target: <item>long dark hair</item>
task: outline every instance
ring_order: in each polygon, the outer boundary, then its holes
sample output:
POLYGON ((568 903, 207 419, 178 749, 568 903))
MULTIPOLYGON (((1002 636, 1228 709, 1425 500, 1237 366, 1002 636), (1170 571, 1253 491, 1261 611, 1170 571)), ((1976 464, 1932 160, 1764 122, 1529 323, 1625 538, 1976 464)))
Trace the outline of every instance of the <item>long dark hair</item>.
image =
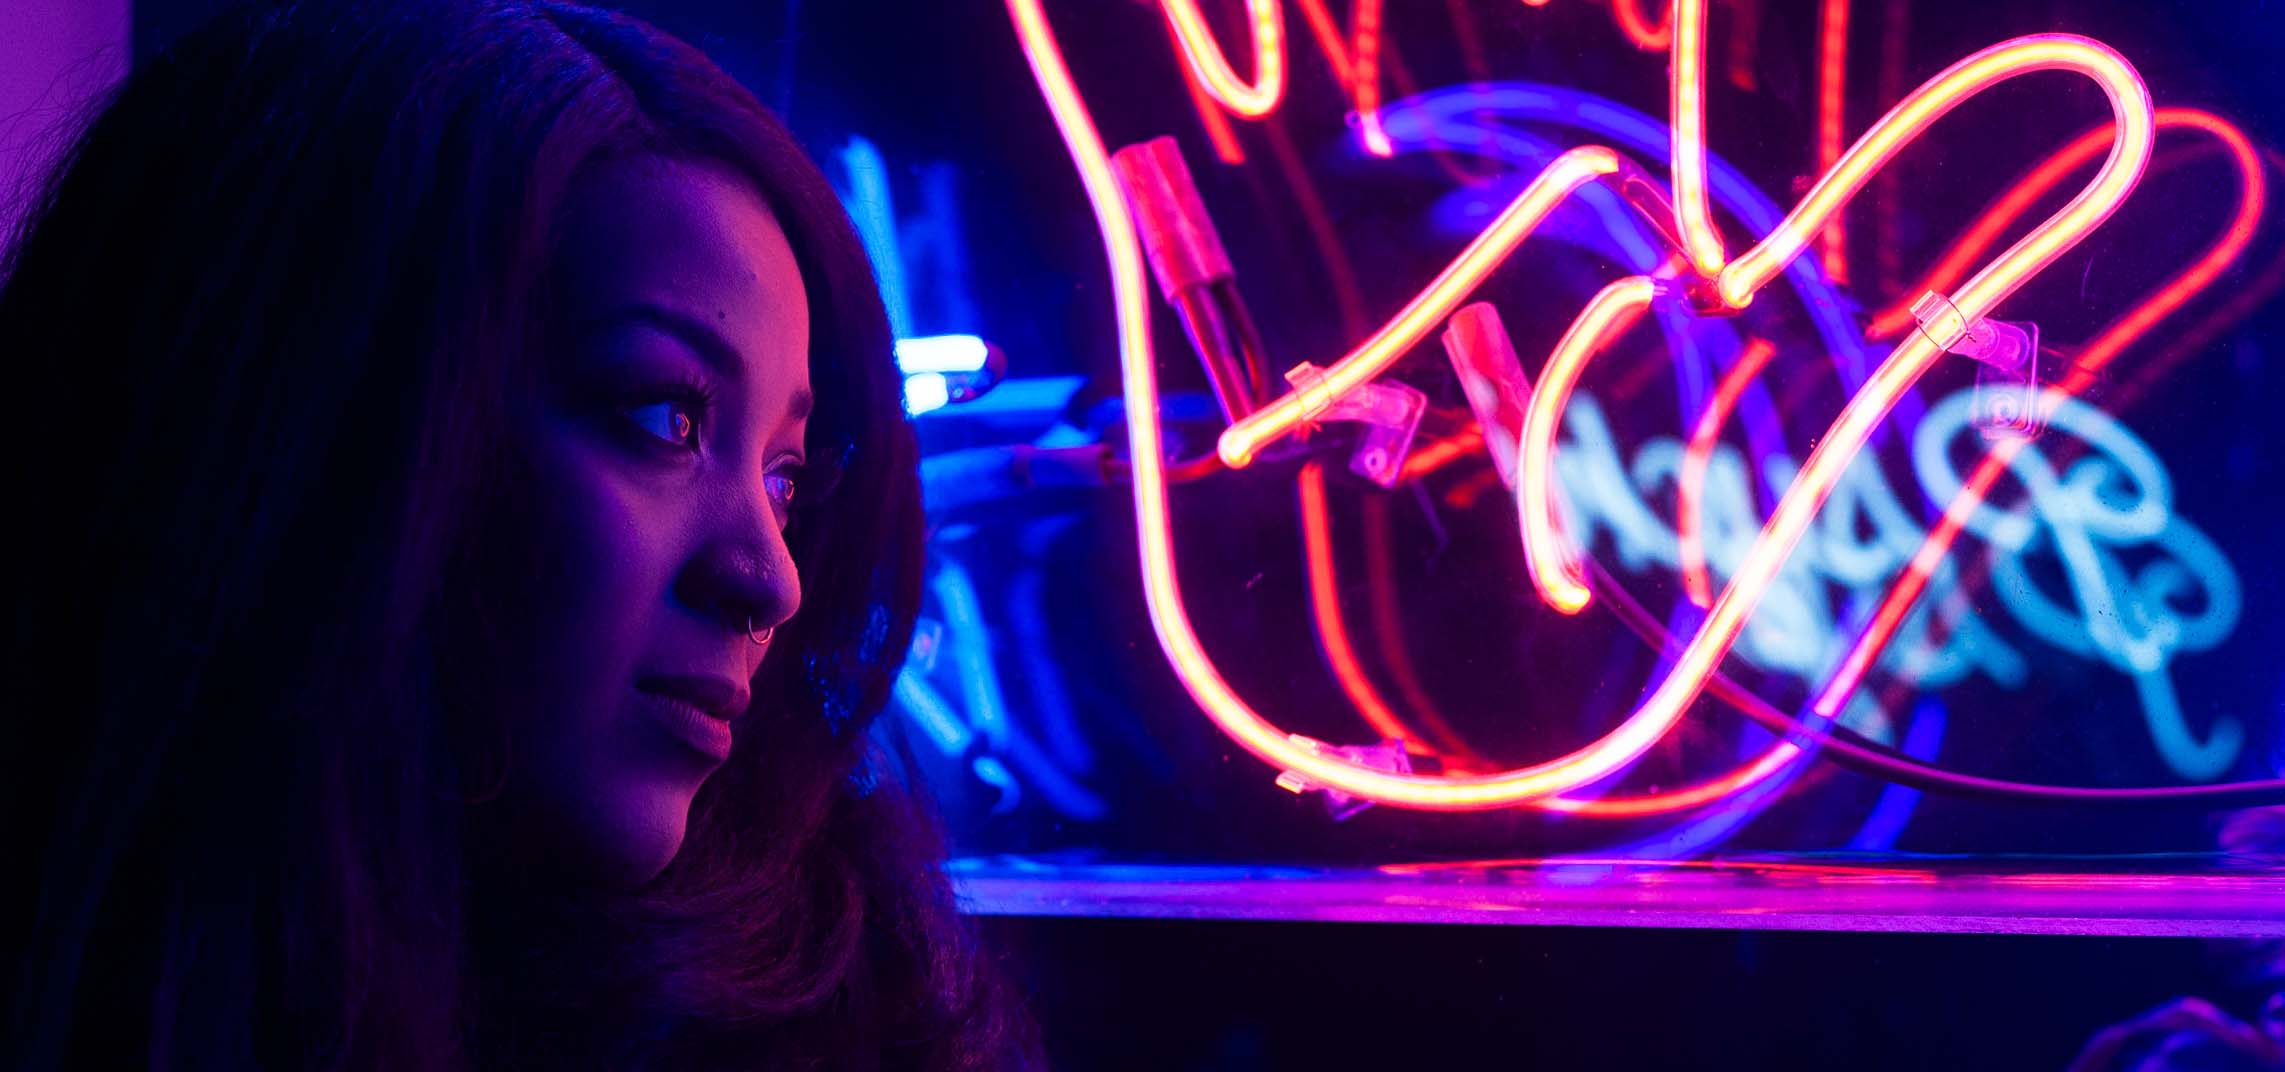
POLYGON ((912 431, 902 418, 887 323, 861 247, 821 174, 749 94, 689 47, 624 17, 553 3, 384 3, 248 8, 187 38, 140 69, 71 147, 0 261, 0 346, 16 400, 4 434, 17 552, 6 680, 11 723, 42 731, 2 750, 10 846, 39 878, 5 926, 23 944, 8 1063, 441 1067, 585 1061, 615 1066, 1003 1068, 1030 1053, 1029 1029, 952 911, 929 814, 865 744, 910 634, 919 594, 921 526, 912 431), (448 703, 461 630, 482 629, 485 520, 514 497, 504 415, 543 349, 549 231, 567 186, 595 161, 632 154, 705 159, 742 172, 772 205, 803 270, 813 321, 811 455, 838 461, 839 486, 793 524, 804 610, 782 630, 755 691, 791 714, 708 780, 671 868, 638 895, 546 898, 471 863, 471 814, 512 754, 495 726, 448 703))

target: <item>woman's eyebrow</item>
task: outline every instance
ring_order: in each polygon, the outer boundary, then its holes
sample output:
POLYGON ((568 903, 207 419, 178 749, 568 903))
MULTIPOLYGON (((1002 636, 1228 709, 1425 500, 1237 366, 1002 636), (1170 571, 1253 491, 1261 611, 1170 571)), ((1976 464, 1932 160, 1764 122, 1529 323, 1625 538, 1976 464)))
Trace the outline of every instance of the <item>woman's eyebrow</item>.
POLYGON ((675 337, 690 349, 717 374, 732 382, 743 382, 746 371, 745 360, 736 347, 703 320, 678 310, 649 301, 638 301, 616 307, 589 319, 587 331, 629 323, 644 324, 661 330, 675 337))
MULTIPOLYGON (((701 319, 670 307, 647 301, 637 301, 620 306, 590 319, 588 331, 626 323, 646 324, 664 331, 680 340, 721 376, 734 383, 743 381, 746 369, 742 355, 732 344, 701 319)), ((805 421, 815 411, 815 395, 809 387, 795 389, 789 397, 784 423, 793 424, 805 421)))

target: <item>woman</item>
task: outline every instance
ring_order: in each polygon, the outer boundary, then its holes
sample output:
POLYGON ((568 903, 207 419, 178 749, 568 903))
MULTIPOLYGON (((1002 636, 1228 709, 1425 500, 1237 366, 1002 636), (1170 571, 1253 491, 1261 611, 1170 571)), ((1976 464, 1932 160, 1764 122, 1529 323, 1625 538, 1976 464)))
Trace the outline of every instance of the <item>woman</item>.
POLYGON ((1029 1059, 1027 1027, 953 915, 926 815, 865 746, 917 608, 920 537, 913 436, 903 420, 885 316, 854 234, 817 169, 753 98, 690 48, 628 19, 560 4, 400 2, 256 9, 211 26, 140 69, 77 141, 12 243, 0 286, 0 350, 19 379, 6 441, 19 542, 7 684, 19 738, 2 761, 24 896, 7 1066, 1008 1068, 1029 1059))

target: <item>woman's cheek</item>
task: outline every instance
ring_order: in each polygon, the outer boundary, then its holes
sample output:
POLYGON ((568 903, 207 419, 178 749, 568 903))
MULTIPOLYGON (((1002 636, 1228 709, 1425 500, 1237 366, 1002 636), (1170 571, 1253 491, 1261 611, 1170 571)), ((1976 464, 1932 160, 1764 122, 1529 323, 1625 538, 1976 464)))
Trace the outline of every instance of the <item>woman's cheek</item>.
POLYGON ((559 548, 552 580, 566 598, 560 608, 570 619, 561 624, 588 637, 586 658, 593 668, 611 667, 633 674, 632 660, 641 654, 642 631, 666 604, 672 575, 669 521, 674 511, 669 497, 627 463, 591 446, 572 445, 559 452, 541 496, 542 538, 559 548))

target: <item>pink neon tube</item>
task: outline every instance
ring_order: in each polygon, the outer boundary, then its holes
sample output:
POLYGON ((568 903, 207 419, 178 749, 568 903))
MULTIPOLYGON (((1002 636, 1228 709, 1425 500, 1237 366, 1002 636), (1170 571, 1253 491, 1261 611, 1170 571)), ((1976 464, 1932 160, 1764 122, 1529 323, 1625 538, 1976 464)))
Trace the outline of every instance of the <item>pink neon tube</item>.
MULTIPOLYGON (((1739 306, 1802 249, 1817 220, 1829 215, 1910 137, 1974 92, 2018 72, 2045 69, 2080 70, 2096 80, 2111 98, 2120 133, 2094 182, 2051 220, 2010 249, 1963 288, 1959 299, 1977 303, 1962 315, 1978 320, 2001 299, 2110 215, 2146 164, 2153 136, 2148 93, 2130 67, 2107 48, 2083 39, 2041 35, 1989 48, 1940 75, 1875 126, 1841 164, 1842 183, 1829 174, 1778 231, 1721 275, 1722 298, 1739 306)), ((1693 662, 1711 637, 1724 652, 1839 475, 1901 393, 1942 353, 1931 340, 1917 334, 1890 357, 1820 443, 1784 501, 1674 671, 1637 716, 1653 712, 1678 677, 1709 673, 1719 657, 1693 662)), ((1526 564, 1546 603, 1568 614, 1586 605, 1589 595, 1556 535, 1549 491, 1555 422, 1582 361, 1602 336, 1580 330, 1597 311, 1592 306, 1568 335, 1535 394, 1524 437, 1519 498, 1526 534, 1526 564)), ((1678 29, 1690 23, 1678 14, 1678 29)))
MULTIPOLYGON (((2240 202, 2220 240, 2201 257, 2115 323, 2085 349, 2055 391, 2072 395, 2086 388, 2127 345, 2214 282, 2250 246, 2266 203, 2266 180, 2253 145, 2240 130, 2218 116, 2189 109, 2170 109, 2157 113, 2161 124, 2203 130, 2223 140, 2238 168, 2241 186, 2240 202)), ((1958 538, 1966 522, 2021 449, 2021 439, 1998 442, 1972 472, 1882 600, 1865 631, 1843 659, 1832 680, 1815 701, 1818 713, 1829 715, 1845 703, 1898 630, 1958 538)), ((2069 161, 2108 130, 2097 130, 2073 143, 2048 163, 2069 161)), ((2051 171, 2045 164, 2037 174, 2051 171)))
POLYGON ((1555 431, 1562 411, 1589 357, 1648 308, 1657 288, 1648 277, 1634 276, 1610 284, 1595 296, 1563 336, 1527 402, 1518 460, 1517 501, 1528 574, 1546 604, 1565 614, 1575 614, 1589 604, 1590 596, 1574 551, 1567 546, 1557 522, 1551 473, 1555 431))
MULTIPOLYGON (((2107 123, 2084 133, 2023 175, 1985 210, 1905 297, 1875 314, 1866 334, 1873 338, 1891 337, 1911 328, 1914 322, 1909 306, 1922 292, 1945 289, 1964 275, 1972 262, 1999 239, 2003 233, 2066 178, 2108 148, 2116 131, 2107 123)), ((2265 199, 2260 159, 2252 143, 2241 130, 2219 115, 2195 108, 2169 107, 2154 112, 2154 126, 2160 132, 2176 129, 2200 131, 2214 136, 2229 153, 2238 171, 2243 198, 2223 241, 2240 251, 2250 241, 2265 199)), ((2194 273, 2186 273, 2157 291, 2144 307, 2163 306, 2168 312, 2181 301, 2166 301, 2173 296, 2188 300, 2182 286, 2193 281, 2194 273)))
POLYGON ((1623 165, 1612 149, 1585 145, 1565 152, 1541 172, 1435 280, 1367 341, 1327 367, 1321 380, 1309 390, 1290 392, 1225 429, 1217 448, 1225 463, 1236 469, 1248 465, 1264 444, 1289 433, 1329 405, 1335 396, 1351 391, 1377 377, 1429 333, 1571 193, 1599 177, 1618 173, 1623 165))
MULTIPOLYGON (((1381 736, 1405 741, 1407 749, 1439 755, 1447 772, 1466 773, 1482 761, 1465 752, 1448 726, 1439 735, 1456 743, 1440 746, 1428 743, 1429 734, 1408 726, 1365 674, 1339 610, 1322 466, 1313 463, 1301 469, 1300 486, 1311 604, 1320 642, 1340 684, 1367 723, 1381 736)), ((1649 794, 1582 799, 1560 796, 1525 802, 1527 806, 1582 818, 1625 819, 1672 813, 1713 803, 1776 774, 1801 756, 1800 747, 1781 742, 1752 762, 1697 784, 1649 794)), ((1443 443, 1468 442, 1471 449, 1481 449, 1481 434, 1463 434, 1443 443)), ((1774 350, 1767 341, 1758 339, 1748 355, 1774 350)))
POLYGON ((1364 719, 1381 737, 1401 740, 1413 751, 1430 751, 1421 736, 1405 725, 1368 678, 1349 638, 1340 613, 1322 466, 1310 463, 1301 470, 1299 482, 1309 594, 1313 617, 1325 656, 1343 690, 1364 719))
MULTIPOLYGON (((1817 156, 1820 172, 1830 172, 1839 161, 1844 141, 1846 69, 1850 0, 1822 0, 1819 31, 1818 70, 1817 156)), ((1847 283, 1846 241, 1841 221, 1837 216, 1821 232, 1821 253, 1828 275, 1836 282, 1847 283)))
POLYGON ((1181 70, 1185 90, 1217 156, 1224 164, 1243 164, 1246 158, 1228 119, 1219 105, 1207 93, 1195 74, 1187 65, 1181 70))
MULTIPOLYGON (((1637 48, 1646 51, 1666 50, 1672 39, 1672 21, 1653 22, 1641 8, 1641 0, 1610 0, 1614 20, 1623 35, 1637 48)), ((1671 8, 1664 13, 1667 20, 1672 20, 1671 8)))
MULTIPOLYGON (((1162 439, 1139 244, 1099 135, 1075 87, 1037 0, 1006 0, 1027 57, 1082 179, 1104 235, 1116 310, 1134 460, 1133 481, 1146 599, 1162 648, 1193 698, 1232 739, 1266 762, 1316 786, 1386 803, 1435 810, 1471 810, 1509 806, 1591 783, 1632 763, 1671 730, 1703 688, 1841 472, 1900 396, 1942 352, 1919 334, 1891 354, 1807 459, 1795 492, 1783 499, 1743 563, 1669 673, 1640 708, 1603 739, 1557 760, 1503 772, 1457 777, 1405 774, 1362 765, 1323 752, 1267 723, 1230 689, 1199 642, 1183 605, 1168 519, 1162 439)), ((1871 131, 1842 164, 1870 171, 1905 139, 1891 127, 1919 128, 1954 103, 1969 79, 1946 82, 1965 67, 1985 84, 2023 69, 2080 69, 2106 88, 2122 131, 2096 181, 2059 215, 1983 271, 1953 300, 1966 317, 1979 318, 2029 276, 2107 217, 2147 161, 2150 139, 2148 94, 2130 66, 2105 47, 2073 37, 2030 38, 1980 53, 1933 85, 1955 95, 1916 114, 1910 110, 1931 95, 1926 88, 1871 131)), ((1750 295, 1802 247, 1781 231, 1722 273, 1723 291, 1750 295)), ((1459 270, 1487 245, 1481 238, 1376 340, 1386 344, 1437 297, 1448 306, 1462 291, 1459 270)), ((1829 175, 1786 225, 1813 224, 1844 198, 1829 175)), ((1312 389, 1312 407, 1368 378, 1357 374, 1350 383, 1312 389)), ((1291 421, 1308 418, 1295 394, 1279 399, 1291 421)), ((1233 450, 1226 435, 1221 455, 1250 460, 1252 449, 1233 450)))
POLYGON ((1256 68, 1256 79, 1249 84, 1237 76, 1226 54, 1206 24, 1194 0, 1161 0, 1161 6, 1174 30, 1188 66, 1210 96, 1232 112, 1247 118, 1260 118, 1275 110, 1284 93, 1285 61, 1280 0, 1246 0, 1256 68))
POLYGON ((1380 90, 1379 59, 1382 47, 1381 0, 1356 0, 1353 9, 1355 48, 1351 92, 1358 114, 1360 132, 1367 152, 1376 157, 1387 158, 1393 156, 1393 146, 1386 133, 1380 117, 1380 90))
POLYGON ((1798 256, 1814 235, 1907 143, 1966 99, 2002 81, 2036 71, 2070 71, 2089 77, 2105 91, 2117 121, 2118 137, 2096 179, 2056 215, 1983 268, 1950 298, 1965 317, 1976 320, 2113 212, 2140 176, 2153 141, 2153 118, 2147 88, 2129 63, 2105 45, 2076 35, 2044 34, 2022 37, 1984 49, 1949 68, 1906 98, 1873 126, 1768 237, 1722 270, 1717 285, 1722 301, 1740 307, 1798 256))
POLYGON ((1393 146, 1388 139, 1379 114, 1380 85, 1379 56, 1382 46, 1381 20, 1382 0, 1361 0, 1353 6, 1354 50, 1345 42, 1324 0, 1298 0, 1302 14, 1328 61, 1337 82, 1349 92, 1358 115, 1360 135, 1368 152, 1377 157, 1393 156, 1393 146))
MULTIPOLYGON (((1998 82, 2029 71, 2062 69, 2087 74, 2110 95, 2121 133, 2093 182, 2053 217, 2012 246, 1965 284, 1953 301, 1967 322, 1979 320, 1996 304, 2106 218, 2125 197, 2147 161, 2153 138, 2153 120, 2146 89, 2126 61, 2100 43, 2061 35, 2037 35, 1986 48, 1935 77, 1877 123, 1768 238, 1721 271, 1718 284, 1722 300, 1739 308, 1806 247, 1808 237, 1906 143, 1966 98, 1998 82)), ((1598 311, 1592 304, 1559 348, 1533 397, 1520 451, 1519 499, 1525 536, 1527 569, 1544 602, 1562 613, 1577 613, 1590 597, 1558 534, 1551 493, 1553 440, 1560 413, 1584 363, 1603 336, 1578 330, 1598 311)), ((1821 443, 1811 462, 1843 442, 1852 455, 1864 439, 1832 435, 1856 430, 1849 424, 1868 395, 1876 401, 1876 421, 1943 350, 1917 332, 1890 357, 1821 443), (1893 369, 1906 370, 1895 396, 1874 392, 1893 369)), ((1806 494, 1820 504, 1849 458, 1842 456, 1823 475, 1805 467, 1787 501, 1806 494)), ((1688 0, 1679 0, 1677 29, 1689 29, 1688 0)), ((1676 207, 1686 227, 1689 214, 1678 189, 1676 207)), ((1697 167, 1676 169, 1703 174, 1702 148, 1697 167)), ((1677 83, 1684 69, 1677 44, 1677 83)))
POLYGON ((1453 435, 1415 448, 1407 459, 1401 472, 1400 481, 1413 480, 1434 472, 1465 455, 1472 454, 1485 448, 1481 428, 1472 427, 1453 435))
POLYGON ((1713 595, 1703 539, 1703 491, 1713 453, 1722 429, 1741 395, 1775 353, 1774 344, 1758 336, 1750 341, 1733 366, 1726 371, 1689 438, 1677 479, 1676 524, 1680 565, 1685 592, 1694 605, 1702 608, 1711 605, 1713 595))
POLYGON ((1721 238, 1712 221, 1706 173, 1707 144, 1704 101, 1705 0, 1674 0, 1671 19, 1670 121, 1673 131, 1670 171, 1677 228, 1683 247, 1698 275, 1711 279, 1722 270, 1727 260, 1721 238))

